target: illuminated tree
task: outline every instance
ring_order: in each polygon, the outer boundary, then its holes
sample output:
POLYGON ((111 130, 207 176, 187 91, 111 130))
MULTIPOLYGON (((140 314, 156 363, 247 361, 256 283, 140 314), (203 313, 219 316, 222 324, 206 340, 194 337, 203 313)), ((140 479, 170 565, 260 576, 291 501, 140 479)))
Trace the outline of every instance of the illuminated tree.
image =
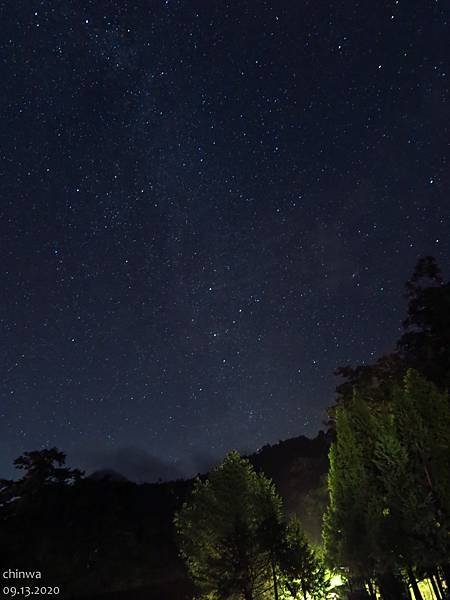
POLYGON ((444 558, 449 555, 450 475, 450 408, 447 396, 416 372, 409 370, 401 386, 392 386, 384 401, 373 403, 371 393, 366 389, 367 401, 362 397, 364 392, 355 390, 352 401, 336 409, 336 429, 337 439, 331 450, 329 480, 330 501, 325 520, 324 537, 329 561, 334 565, 346 566, 357 577, 375 577, 383 598, 401 598, 404 593, 399 582, 399 575, 406 577, 414 590, 416 600, 422 597, 416 582, 417 574, 430 573, 435 575, 438 564, 447 577, 447 565, 444 558))
POLYGON ((280 574, 280 581, 282 585, 289 593, 291 597, 295 599, 299 597, 301 593, 304 600, 311 598, 325 598, 326 586, 325 571, 321 561, 310 545, 304 533, 298 517, 292 517, 288 523, 278 555, 278 562, 280 574))
POLYGON ((247 460, 241 458, 237 452, 230 452, 220 466, 214 469, 206 481, 197 479, 190 499, 177 514, 175 519, 181 550, 191 576, 198 587, 207 597, 215 599, 238 598, 253 600, 261 598, 274 587, 273 561, 275 550, 267 535, 268 528, 274 534, 273 545, 277 543, 279 532, 282 528, 281 500, 274 490, 273 484, 262 475, 258 475, 247 460))
POLYGON ((371 488, 371 482, 366 469, 365 456, 367 450, 360 442, 356 425, 362 430, 367 429, 370 417, 360 399, 356 396, 346 409, 338 407, 336 413, 336 426, 337 438, 330 451, 330 465, 328 478, 329 494, 329 505, 324 518, 324 539, 326 556, 330 567, 340 569, 351 573, 352 578, 365 581, 373 577, 375 568, 373 538, 373 511, 368 510, 376 495, 371 488))
POLYGON ((355 389, 353 399, 344 407, 338 407, 336 413, 336 430, 337 438, 330 451, 329 490, 329 504, 324 520, 324 538, 326 554, 330 566, 340 569, 349 574, 351 583, 371 589, 375 580, 385 600, 392 599, 400 600, 407 597, 400 575, 400 569, 394 547, 388 549, 384 542, 386 534, 386 519, 389 514, 383 489, 374 460, 378 442, 380 421, 371 411, 370 407, 355 389))
MULTIPOLYGON (((409 495, 401 495, 410 498, 409 505, 400 497, 407 511, 413 506, 406 519, 410 524, 413 539, 422 541, 422 547, 418 549, 416 565, 429 570, 433 565, 440 564, 450 588, 450 570, 444 558, 450 556, 450 407, 448 395, 439 391, 435 385, 424 379, 417 371, 409 370, 405 378, 403 388, 397 391, 394 407, 397 435, 408 459, 407 467, 408 479, 410 483, 409 495)), ((398 496, 398 485, 396 489, 398 496)))

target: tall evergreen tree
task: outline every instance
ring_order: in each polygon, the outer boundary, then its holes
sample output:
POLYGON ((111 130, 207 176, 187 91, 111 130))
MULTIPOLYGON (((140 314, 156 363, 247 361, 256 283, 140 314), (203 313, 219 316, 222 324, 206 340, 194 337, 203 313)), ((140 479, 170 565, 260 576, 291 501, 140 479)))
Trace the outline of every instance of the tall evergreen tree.
MULTIPOLYGON (((345 380, 336 387, 338 404, 344 404, 351 401, 354 386, 368 393, 373 402, 381 401, 393 383, 401 384, 402 379, 409 368, 417 370, 442 390, 450 389, 450 282, 445 283, 438 265, 433 257, 427 256, 418 260, 411 278, 405 284, 408 307, 408 314, 403 323, 403 333, 397 343, 394 351, 377 359, 373 364, 355 366, 341 366, 334 372, 345 380)), ((329 411, 332 422, 334 412, 333 406, 329 411)))
POLYGON ((350 408, 355 406, 355 400, 346 409, 338 406, 336 414, 336 441, 332 446, 330 452, 330 465, 328 478, 329 494, 329 506, 324 518, 324 538, 326 555, 330 567, 350 571, 352 576, 364 579, 372 578, 374 570, 373 548, 370 548, 372 538, 368 524, 368 508, 370 493, 369 482, 364 462, 364 453, 353 426, 350 408))
POLYGON ((349 573, 351 579, 368 585, 369 589, 375 578, 385 600, 405 598, 406 592, 400 577, 400 566, 396 550, 397 544, 391 544, 393 536, 388 535, 390 528, 386 525, 391 514, 375 460, 379 443, 381 414, 375 415, 355 389, 353 400, 344 407, 338 407, 336 415, 336 434, 337 438, 330 451, 329 489, 330 497, 329 505, 324 521, 324 538, 327 557, 331 567, 343 569, 349 573))
POLYGON ((448 574, 446 562, 450 553, 450 406, 447 394, 439 391, 435 385, 427 381, 415 371, 409 370, 405 378, 403 389, 398 391, 395 406, 395 413, 398 437, 408 457, 408 471, 414 491, 416 508, 410 518, 411 530, 417 539, 422 539, 426 550, 417 561, 420 567, 428 568, 439 562, 448 574))
POLYGON ((278 561, 281 584, 289 593, 294 600, 301 596, 304 600, 320 598, 324 598, 327 587, 325 572, 322 562, 307 540, 298 517, 292 517, 288 523, 278 555, 278 561))
POLYGON ((450 282, 444 283, 442 273, 434 258, 429 256, 419 259, 412 276, 406 285, 406 296, 408 300, 408 315, 404 323, 404 332, 397 344, 398 352, 407 367, 416 369, 441 389, 450 389, 450 282))
POLYGON ((29 502, 36 502, 36 496, 40 494, 47 488, 58 485, 66 485, 79 481, 84 474, 81 470, 64 467, 66 455, 55 447, 51 448, 26 452, 14 461, 14 466, 18 469, 24 471, 24 475, 18 480, 0 480, 0 506, 10 506, 10 502, 14 499, 14 506, 21 506, 29 502))
POLYGON ((237 452, 230 452, 219 467, 213 470, 206 481, 197 479, 190 498, 175 517, 175 524, 179 539, 181 551, 191 576, 204 597, 213 600, 260 600, 264 599, 279 600, 288 592, 302 593, 303 597, 323 598, 325 586, 324 572, 319 559, 310 546, 297 520, 284 521, 281 499, 277 494, 271 481, 262 474, 257 474, 247 459, 241 458, 237 452))
POLYGON ((214 470, 206 481, 197 480, 190 499, 176 515, 175 522, 182 553, 192 578, 202 592, 218 599, 237 598, 252 600, 263 598, 266 592, 273 589, 272 547, 267 538, 267 526, 277 537, 277 529, 282 527, 281 501, 271 483, 262 475, 258 475, 247 460, 241 458, 237 452, 230 452, 220 466, 214 470))
POLYGON ((331 450, 329 479, 330 503, 325 519, 324 533, 328 557, 335 566, 344 565, 358 577, 375 576, 383 598, 400 598, 404 592, 398 575, 402 574, 410 582, 417 600, 423 599, 415 578, 418 573, 435 573, 437 565, 447 574, 446 558, 449 554, 450 527, 449 522, 450 458, 450 407, 447 396, 413 370, 409 370, 401 386, 394 386, 383 404, 361 398, 361 391, 355 390, 353 400, 338 408, 336 414, 336 441, 331 450), (358 559, 361 554, 365 560, 358 559))

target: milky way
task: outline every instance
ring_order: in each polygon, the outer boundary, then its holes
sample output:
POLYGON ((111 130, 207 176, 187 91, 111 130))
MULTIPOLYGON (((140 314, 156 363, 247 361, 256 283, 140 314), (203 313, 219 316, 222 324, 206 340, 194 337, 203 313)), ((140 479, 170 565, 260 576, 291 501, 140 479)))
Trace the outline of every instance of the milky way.
POLYGON ((325 409, 333 400, 334 370, 338 365, 368 362, 393 346, 405 315, 404 284, 420 255, 433 254, 448 277, 449 257, 449 12, 440 1, 312 2, 40 1, 14 0, 1 8, 1 256, 1 288, 0 475, 10 476, 12 460, 24 451, 54 445, 66 451, 71 463, 90 469, 111 465, 138 479, 179 476, 205 468, 232 447, 247 451, 299 434, 315 435, 323 422, 325 409))

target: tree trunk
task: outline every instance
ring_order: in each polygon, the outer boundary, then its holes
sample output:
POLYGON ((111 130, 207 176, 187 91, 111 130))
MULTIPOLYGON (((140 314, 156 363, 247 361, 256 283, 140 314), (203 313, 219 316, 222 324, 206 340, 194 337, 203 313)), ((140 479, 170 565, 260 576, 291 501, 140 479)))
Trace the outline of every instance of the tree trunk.
POLYGON ((367 581, 367 585, 369 592, 369 593, 371 600, 376 600, 376 594, 373 583, 371 579, 368 579, 367 581))
POLYGON ((308 600, 307 597, 307 592, 305 588, 306 587, 303 582, 302 580, 302 588, 304 599, 304 600, 308 600))
POLYGON ((437 600, 442 600, 442 597, 438 587, 433 573, 430 573, 428 577, 434 595, 436 599, 437 600))
POLYGON ((403 581, 396 576, 393 572, 388 572, 379 575, 377 581, 381 596, 383 600, 408 600, 409 594, 403 581))
POLYGON ((271 563, 273 580, 274 596, 274 600, 279 600, 278 591, 278 586, 276 570, 274 561, 272 559, 271 563))
POLYGON ((414 594, 416 600, 424 600, 419 588, 418 584, 413 571, 411 567, 408 567, 407 570, 408 575, 411 586, 413 590, 414 594))
POLYGON ((446 585, 447 589, 447 593, 449 592, 450 588, 450 564, 446 563, 442 563, 444 564, 441 564, 441 568, 446 585))
POLYGON ((442 584, 439 572, 436 568, 435 574, 434 572, 433 577, 433 578, 440 593, 441 598, 443 599, 445 598, 445 594, 442 584))

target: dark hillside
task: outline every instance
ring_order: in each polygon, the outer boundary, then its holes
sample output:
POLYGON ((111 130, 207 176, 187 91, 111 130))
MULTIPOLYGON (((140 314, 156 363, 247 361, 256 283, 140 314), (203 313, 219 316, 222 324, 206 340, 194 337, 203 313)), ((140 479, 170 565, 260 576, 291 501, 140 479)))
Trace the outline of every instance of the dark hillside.
POLYGON ((284 501, 286 511, 290 514, 297 514, 300 518, 307 533, 313 542, 319 543, 321 538, 322 517, 326 504, 326 476, 328 468, 328 454, 331 442, 331 435, 319 432, 318 437, 311 439, 301 436, 282 441, 273 446, 267 445, 249 457, 255 468, 261 470, 273 480, 284 501))
MULTIPOLYGON (((84 479, 73 485, 46 485, 39 491, 12 504, 5 503, 0 510, 1 526, 0 554, 2 567, 42 571, 44 585, 59 585, 66 599, 81 597, 93 600, 149 600, 161 598, 179 600, 192 597, 192 590, 177 548, 173 526, 174 513, 182 504, 192 486, 192 480, 140 485, 128 481, 116 472, 104 471, 84 479)), ((318 542, 325 496, 323 484, 327 466, 329 439, 322 433, 315 439, 300 437, 265 446, 249 458, 256 468, 263 471, 273 479, 289 513, 296 513, 302 518, 306 531, 314 541, 318 542)))

